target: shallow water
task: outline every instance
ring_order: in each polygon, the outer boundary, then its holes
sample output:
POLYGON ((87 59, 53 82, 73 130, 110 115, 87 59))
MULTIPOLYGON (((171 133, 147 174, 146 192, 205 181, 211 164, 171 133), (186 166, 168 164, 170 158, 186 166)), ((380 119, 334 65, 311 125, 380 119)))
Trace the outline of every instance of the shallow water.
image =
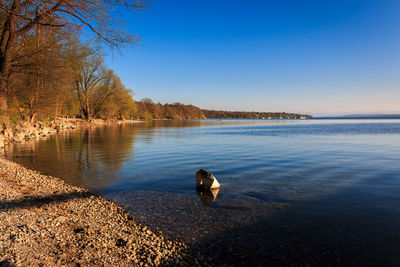
POLYGON ((170 237, 184 239, 195 251, 203 251, 215 264, 293 265, 400 265, 400 133, 400 120, 232 120, 216 121, 195 120, 191 121, 158 121, 145 123, 91 127, 60 133, 45 140, 6 147, 6 157, 26 166, 64 179, 68 182, 100 193, 118 202, 134 213, 138 219, 170 237), (200 168, 208 169, 217 177, 222 187, 220 191, 199 196, 196 192, 194 174, 200 168))

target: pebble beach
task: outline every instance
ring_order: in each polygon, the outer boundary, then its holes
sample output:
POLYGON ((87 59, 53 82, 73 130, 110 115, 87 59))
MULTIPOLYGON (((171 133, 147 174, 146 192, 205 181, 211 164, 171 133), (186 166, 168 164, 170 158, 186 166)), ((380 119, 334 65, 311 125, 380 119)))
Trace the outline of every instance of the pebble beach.
POLYGON ((147 227, 136 222, 134 217, 112 202, 102 197, 89 192, 84 189, 66 184, 63 180, 36 172, 4 159, 0 159, 0 222, 0 266, 52 266, 56 265, 79 266, 175 266, 209 265, 202 260, 201 255, 189 255, 188 248, 185 243, 169 240, 160 233, 154 233, 147 227))

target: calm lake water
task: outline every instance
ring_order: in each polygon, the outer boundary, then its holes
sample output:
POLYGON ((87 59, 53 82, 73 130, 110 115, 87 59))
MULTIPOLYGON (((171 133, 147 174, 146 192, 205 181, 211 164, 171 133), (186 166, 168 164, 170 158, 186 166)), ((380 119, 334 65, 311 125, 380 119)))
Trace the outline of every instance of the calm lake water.
POLYGON ((57 134, 45 140, 14 145, 6 148, 6 157, 33 169, 62 178, 69 183, 85 187, 117 202, 132 212, 137 220, 172 238, 183 239, 194 250, 205 254, 210 262, 219 265, 226 263, 236 265, 297 265, 301 266, 342 265, 385 265, 400 266, 400 120, 191 120, 185 121, 157 121, 132 124, 90 127, 57 134), (195 173, 202 167, 212 172, 221 184, 220 192, 197 193, 195 189, 195 173))

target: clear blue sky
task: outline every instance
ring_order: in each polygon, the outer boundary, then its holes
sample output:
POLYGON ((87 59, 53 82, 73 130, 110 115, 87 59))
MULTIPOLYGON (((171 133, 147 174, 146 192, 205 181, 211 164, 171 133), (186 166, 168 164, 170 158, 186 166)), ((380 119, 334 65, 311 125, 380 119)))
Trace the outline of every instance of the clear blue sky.
POLYGON ((210 109, 257 111, 277 111, 310 113, 315 115, 346 113, 400 112, 400 0, 354 0, 334 1, 278 0, 274 1, 260 0, 241 1, 237 0, 153 0, 152 6, 143 12, 121 12, 121 16, 126 20, 128 29, 142 38, 141 45, 133 49, 122 49, 122 55, 117 52, 110 54, 106 60, 108 66, 116 71, 126 86, 134 91, 136 100, 148 97, 157 102, 180 102, 210 109))

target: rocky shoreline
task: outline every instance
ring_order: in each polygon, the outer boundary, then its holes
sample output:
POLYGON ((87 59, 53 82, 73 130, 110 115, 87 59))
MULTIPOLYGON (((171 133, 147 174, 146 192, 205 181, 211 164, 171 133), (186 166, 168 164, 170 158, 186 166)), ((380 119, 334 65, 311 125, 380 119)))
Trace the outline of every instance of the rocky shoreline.
POLYGON ((0 266, 21 265, 48 266, 59 265, 78 266, 82 265, 87 266, 180 266, 207 265, 200 255, 189 255, 187 246, 181 242, 172 241, 136 222, 133 217, 111 201, 91 193, 84 189, 66 184, 60 179, 40 174, 4 159, 0 159, 0 222, 0 266))
POLYGON ((44 138, 51 134, 62 131, 67 130, 75 129, 81 126, 96 125, 130 123, 137 123, 143 121, 133 120, 111 120, 105 121, 100 119, 96 119, 88 121, 81 119, 74 119, 58 118, 48 123, 40 122, 36 122, 32 123, 27 121, 21 121, 13 127, 6 127, 5 125, 1 125, 0 134, 0 148, 3 148, 6 144, 11 143, 19 143, 33 139, 44 138))

